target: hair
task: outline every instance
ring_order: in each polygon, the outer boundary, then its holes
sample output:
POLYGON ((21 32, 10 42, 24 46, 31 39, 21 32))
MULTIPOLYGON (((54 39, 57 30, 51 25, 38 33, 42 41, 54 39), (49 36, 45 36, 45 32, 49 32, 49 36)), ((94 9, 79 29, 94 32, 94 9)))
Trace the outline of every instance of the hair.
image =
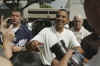
POLYGON ((14 53, 14 54, 12 58, 10 59, 12 62, 14 66, 41 66, 41 62, 39 54, 37 52, 27 51, 20 51, 22 52, 14 53))
POLYGON ((62 11, 66 12, 67 16, 68 14, 68 20, 70 16, 69 17, 70 12, 66 9, 59 9, 56 14, 58 14, 58 11, 62 11))
POLYGON ((82 21, 80 22, 84 22, 82 16, 80 15, 75 15, 73 19, 76 19, 78 18, 82 21))
POLYGON ((22 15, 20 16, 23 16, 23 14, 21 10, 17 9, 13 9, 11 12, 11 14, 14 12, 18 12, 22 15))
POLYGON ((86 58, 90 60, 91 58, 92 60, 93 56, 95 56, 98 52, 99 47, 100 47, 99 43, 96 42, 99 40, 100 40, 100 38, 98 37, 99 36, 94 33, 93 33, 89 35, 82 40, 81 45, 82 49, 84 50, 84 54, 83 54, 86 58))
POLYGON ((76 17, 80 17, 78 18, 83 19, 82 15, 78 14, 79 15, 75 15, 74 18, 76 17))

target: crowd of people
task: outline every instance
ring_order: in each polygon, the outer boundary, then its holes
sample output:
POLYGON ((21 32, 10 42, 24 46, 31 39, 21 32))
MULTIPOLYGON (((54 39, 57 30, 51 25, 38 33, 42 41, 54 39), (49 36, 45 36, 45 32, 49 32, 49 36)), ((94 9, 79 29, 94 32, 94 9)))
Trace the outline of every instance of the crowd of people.
MULTIPOLYGON (((85 0, 84 5, 85 10, 88 22, 92 27, 94 30, 94 32, 90 32, 83 26, 83 22, 84 22, 81 16, 77 15, 75 15, 72 21, 71 21, 73 25, 70 28, 68 25, 70 21, 69 16, 70 15, 68 11, 64 9, 58 9, 57 13, 56 14, 56 18, 54 22, 49 25, 49 27, 42 27, 41 31, 37 29, 41 26, 36 27, 35 30, 33 30, 33 32, 28 29, 27 25, 21 23, 22 21, 22 13, 18 10, 12 10, 10 19, 8 20, 10 21, 5 21, 3 18, 3 16, 1 16, 0 23, 0 43, 2 46, 2 55, 0 58, 0 64, 2 64, 2 66, 41 66, 95 66, 99 66, 99 54, 100 56, 99 48, 100 44, 99 46, 100 40, 99 42, 100 36, 99 37, 100 32, 99 28, 100 28, 99 24, 100 19, 99 18, 99 9, 98 9, 100 6, 98 5, 100 2, 100 1, 96 0, 85 0), (80 58, 78 59, 83 58, 79 61, 83 61, 78 63, 76 62, 80 60, 77 60, 76 57, 80 58), (35 32, 36 28, 38 31, 38 33, 35 32), (74 59, 77 61, 73 61, 74 59), (8 63, 7 65, 4 63, 8 63), (2 58, 3 60, 3 61, 1 60, 2 58), (77 63, 75 64, 74 62, 75 62, 77 63), (94 7, 91 7, 92 6, 94 7), (34 34, 35 33, 37 34, 34 34)), ((35 28, 31 28, 33 29, 35 28)), ((42 23, 41 24, 42 26, 42 23)))

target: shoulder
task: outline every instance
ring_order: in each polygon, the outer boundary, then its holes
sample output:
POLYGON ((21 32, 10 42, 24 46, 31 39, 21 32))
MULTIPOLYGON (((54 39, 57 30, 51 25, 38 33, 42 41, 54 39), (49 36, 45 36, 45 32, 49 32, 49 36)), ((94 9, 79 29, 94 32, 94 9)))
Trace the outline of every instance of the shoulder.
POLYGON ((46 27, 39 32, 50 32, 51 31, 51 27, 46 27))
POLYGON ((86 32, 90 32, 88 30, 83 27, 82 26, 81 30, 86 32))
POLYGON ((20 28, 21 29, 27 29, 29 28, 25 25, 21 25, 20 28))
POLYGON ((69 29, 64 29, 67 34, 73 34, 73 32, 69 29))
POLYGON ((19 29, 20 31, 31 32, 26 25, 21 25, 19 29))
POLYGON ((18 35, 20 32, 22 35, 22 32, 25 36, 27 33, 28 36, 32 36, 32 32, 30 31, 26 25, 21 25, 18 31, 17 30, 18 35))
POLYGON ((72 26, 69 30, 73 32, 74 32, 74 28, 72 26))
POLYGON ((87 28, 86 30, 83 26, 81 31, 83 32, 83 33, 88 35, 92 33, 87 30, 87 28))

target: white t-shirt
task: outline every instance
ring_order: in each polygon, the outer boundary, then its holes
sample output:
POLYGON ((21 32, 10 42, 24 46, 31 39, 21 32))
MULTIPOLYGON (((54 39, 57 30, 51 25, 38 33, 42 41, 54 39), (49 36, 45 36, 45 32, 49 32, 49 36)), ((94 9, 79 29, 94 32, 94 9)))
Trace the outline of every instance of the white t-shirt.
POLYGON ((73 33, 71 33, 73 32, 67 29, 63 29, 65 30, 61 33, 56 32, 55 28, 54 27, 50 27, 48 28, 44 28, 39 34, 35 36, 32 40, 37 40, 42 43, 44 44, 43 48, 40 48, 41 59, 43 63, 43 64, 47 65, 51 65, 51 63, 54 57, 55 57, 53 53, 50 51, 50 47, 54 46, 53 45, 61 40, 63 40, 65 43, 67 48, 68 47, 70 46, 71 47, 81 46, 80 45, 76 39, 73 33))
POLYGON ((76 37, 79 43, 81 43, 81 41, 82 39, 90 34, 92 34, 88 31, 83 27, 82 26, 79 32, 75 31, 73 27, 71 29, 74 34, 76 37))

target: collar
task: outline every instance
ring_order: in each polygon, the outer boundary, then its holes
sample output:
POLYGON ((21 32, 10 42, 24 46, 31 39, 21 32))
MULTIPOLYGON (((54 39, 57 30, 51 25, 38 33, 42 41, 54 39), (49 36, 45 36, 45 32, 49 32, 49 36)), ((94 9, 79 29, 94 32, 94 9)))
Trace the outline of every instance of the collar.
POLYGON ((52 26, 52 31, 57 34, 62 34, 65 30, 65 27, 64 30, 60 33, 57 31, 56 32, 55 26, 52 26))

